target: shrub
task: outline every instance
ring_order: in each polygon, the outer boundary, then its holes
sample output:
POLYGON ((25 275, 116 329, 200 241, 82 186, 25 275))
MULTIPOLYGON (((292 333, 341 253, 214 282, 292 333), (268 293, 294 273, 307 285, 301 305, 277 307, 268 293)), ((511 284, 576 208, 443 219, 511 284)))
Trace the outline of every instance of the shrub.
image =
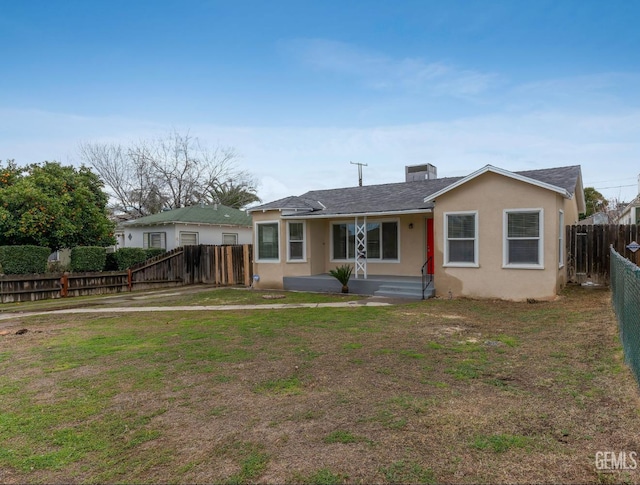
POLYGON ((104 270, 107 271, 117 271, 118 269, 118 264, 116 259, 115 252, 111 252, 106 254, 106 258, 104 270))
POLYGON ((350 279, 352 272, 352 268, 349 264, 345 264, 329 271, 329 274, 338 280, 342 285, 342 293, 348 293, 349 289, 348 288, 348 283, 350 279))
POLYGON ((51 252, 50 248, 30 245, 23 245, 21 246, 0 246, 0 264, 5 274, 23 274, 42 273, 46 272, 48 258, 51 252))
POLYGON ((158 256, 166 252, 166 250, 162 248, 147 248, 149 249, 145 249, 146 253, 146 258, 149 259, 153 257, 158 256))
POLYGON ((106 260, 106 250, 104 247, 90 246, 80 246, 73 248, 71 251, 70 266, 71 271, 79 272, 88 271, 103 271, 106 260))
POLYGON ((48 261, 47 266, 47 272, 50 273, 62 273, 69 270, 68 266, 63 263, 60 261, 48 261))
POLYGON ((114 257, 116 261, 118 270, 124 270, 134 265, 145 261, 147 258, 146 250, 141 248, 126 247, 118 249, 114 254, 114 257))

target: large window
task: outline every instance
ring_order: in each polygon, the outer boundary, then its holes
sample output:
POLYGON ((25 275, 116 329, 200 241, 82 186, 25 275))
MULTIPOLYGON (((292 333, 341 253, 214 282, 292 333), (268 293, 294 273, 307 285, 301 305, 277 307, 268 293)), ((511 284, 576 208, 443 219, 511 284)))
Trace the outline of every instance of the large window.
POLYGON ((504 263, 505 267, 531 268, 543 268, 543 242, 542 227, 543 211, 539 209, 520 210, 506 210, 504 213, 504 232, 505 236, 504 245, 504 263))
POLYGON ((166 232, 148 232, 143 234, 143 248, 159 248, 166 249, 166 232))
POLYGON ((193 245, 197 245, 198 243, 198 233, 196 232, 190 232, 180 231, 179 238, 180 243, 179 246, 193 245))
POLYGON ((257 260, 265 262, 279 262, 279 222, 260 222, 256 223, 257 251, 257 260))
MULTIPOLYGON (((367 242, 366 253, 367 260, 398 260, 398 225, 397 221, 378 221, 376 222, 368 222, 366 226, 366 238, 367 242)), ((355 223, 332 223, 332 258, 335 260, 351 260, 355 259, 355 223)))
POLYGON ((288 222, 287 225, 288 230, 287 235, 288 240, 287 243, 287 261, 306 261, 305 240, 305 222, 295 222, 288 222))
POLYGON ((454 213, 444 213, 444 223, 445 247, 444 264, 447 266, 478 266, 478 216, 477 212, 454 212, 454 213))

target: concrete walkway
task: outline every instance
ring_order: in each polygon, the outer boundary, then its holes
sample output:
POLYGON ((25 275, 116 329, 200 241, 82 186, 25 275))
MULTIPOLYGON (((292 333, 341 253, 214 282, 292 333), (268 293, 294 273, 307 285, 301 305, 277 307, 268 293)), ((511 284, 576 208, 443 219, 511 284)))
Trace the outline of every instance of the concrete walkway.
POLYGON ((365 300, 360 301, 317 303, 275 304, 231 305, 197 306, 159 306, 137 307, 93 308, 78 308, 64 309, 36 312, 20 312, 4 313, 0 314, 0 321, 11 320, 15 319, 41 315, 72 314, 115 313, 156 312, 183 311, 227 311, 250 310, 267 310, 301 308, 330 308, 353 307, 371 307, 390 306, 393 304, 388 302, 365 300))

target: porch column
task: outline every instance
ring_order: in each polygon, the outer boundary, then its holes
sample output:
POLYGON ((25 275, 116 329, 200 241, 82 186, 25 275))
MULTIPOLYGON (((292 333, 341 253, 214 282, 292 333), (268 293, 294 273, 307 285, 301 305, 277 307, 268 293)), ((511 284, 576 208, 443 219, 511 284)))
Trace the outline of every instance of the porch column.
POLYGON ((355 218, 355 278, 357 279, 360 273, 365 280, 367 277, 367 257, 366 253, 367 243, 366 216, 361 219, 355 218))

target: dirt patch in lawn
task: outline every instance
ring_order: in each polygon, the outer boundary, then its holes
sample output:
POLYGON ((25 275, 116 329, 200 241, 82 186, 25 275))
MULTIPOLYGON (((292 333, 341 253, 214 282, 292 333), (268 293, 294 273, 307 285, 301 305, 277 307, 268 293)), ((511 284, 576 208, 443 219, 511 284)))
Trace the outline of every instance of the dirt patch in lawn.
POLYGON ((53 482, 306 483, 525 483, 538 482, 587 483, 640 482, 638 472, 631 470, 609 474, 596 470, 595 456, 597 451, 640 452, 640 403, 636 384, 623 362, 608 293, 571 288, 558 301, 533 304, 463 300, 435 300, 387 308, 306 309, 218 314, 87 316, 33 317, 22 322, 28 333, 0 336, 0 361, 6 371, 0 380, 5 423, 0 451, 1 482, 53 482), (44 425, 54 432, 40 433, 37 428, 44 425))

